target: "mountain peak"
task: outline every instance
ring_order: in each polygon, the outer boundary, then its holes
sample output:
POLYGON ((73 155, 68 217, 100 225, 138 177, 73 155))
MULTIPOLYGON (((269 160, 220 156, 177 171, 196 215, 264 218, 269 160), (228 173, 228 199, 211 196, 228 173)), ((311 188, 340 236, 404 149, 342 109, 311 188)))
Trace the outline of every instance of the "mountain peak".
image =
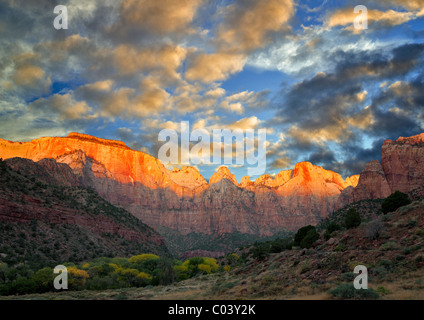
POLYGON ((226 179, 232 182, 233 184, 238 185, 237 179, 236 179, 235 175, 231 173, 227 166, 221 166, 217 171, 216 173, 212 175, 210 179, 209 184, 213 184, 218 182, 224 179, 226 179))
POLYGON ((200 173, 196 167, 183 166, 181 169, 175 168, 171 171, 169 171, 169 175, 171 180, 178 185, 184 187, 191 189, 194 189, 200 186, 206 186, 207 182, 204 178, 200 173))
POLYGON ((421 133, 421 134, 409 137, 400 137, 396 140, 395 141, 391 140, 385 140, 383 146, 394 145, 406 145, 404 144, 411 145, 424 145, 424 133, 421 133))

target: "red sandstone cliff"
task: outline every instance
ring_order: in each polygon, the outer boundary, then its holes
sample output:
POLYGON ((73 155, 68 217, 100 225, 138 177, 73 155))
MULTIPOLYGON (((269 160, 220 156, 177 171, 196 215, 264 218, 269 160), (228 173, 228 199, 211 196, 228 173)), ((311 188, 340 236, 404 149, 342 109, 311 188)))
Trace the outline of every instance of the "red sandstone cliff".
POLYGON ((185 234, 190 232, 215 233, 228 233, 235 232, 268 235, 286 228, 293 230, 307 224, 315 224, 334 210, 336 202, 342 190, 356 185, 357 177, 350 177, 345 180, 338 174, 306 162, 297 164, 293 170, 282 171, 274 177, 264 175, 253 182, 246 176, 239 184, 233 174, 225 167, 221 167, 210 179, 209 185, 196 168, 186 167, 169 171, 155 158, 143 153, 129 149, 122 142, 101 139, 82 134, 72 133, 66 138, 42 138, 28 142, 13 142, 0 140, 0 157, 7 158, 16 157, 27 158, 36 161, 46 158, 55 159, 58 163, 67 164, 82 184, 93 188, 104 198, 114 204, 125 208, 148 225, 169 227, 185 234))
POLYGON ((404 192, 408 192, 419 187, 424 186, 424 132, 422 134, 406 138, 402 137, 395 141, 389 140, 385 141, 382 147, 382 166, 386 176, 389 185, 392 192, 399 191, 404 192))
POLYGON ((366 199, 380 199, 385 198, 395 191, 400 191, 406 193, 424 185, 424 133, 410 137, 400 137, 397 141, 386 140, 382 147, 382 163, 376 160, 369 163, 361 174, 356 188, 347 188, 343 191, 337 205, 338 209, 350 203, 366 199))
POLYGON ((164 246, 164 239, 150 228, 142 224, 128 213, 121 209, 119 217, 110 214, 104 200, 97 195, 91 196, 89 190, 81 188, 73 188, 81 185, 69 166, 65 164, 61 164, 51 159, 43 159, 37 162, 21 158, 11 158, 4 161, 11 170, 2 171, 0 177, 0 221, 15 223, 27 223, 33 221, 43 221, 55 225, 75 225, 81 227, 100 238, 105 234, 119 235, 124 239, 156 246, 164 246), (133 223, 124 223, 129 218, 133 219, 133 223), (93 202, 100 199, 103 203, 93 202))

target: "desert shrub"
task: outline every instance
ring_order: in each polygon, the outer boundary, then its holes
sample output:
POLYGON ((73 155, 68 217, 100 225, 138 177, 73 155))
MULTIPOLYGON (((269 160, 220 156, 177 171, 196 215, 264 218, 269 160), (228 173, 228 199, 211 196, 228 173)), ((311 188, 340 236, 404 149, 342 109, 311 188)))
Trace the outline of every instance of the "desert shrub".
POLYGON ((303 238, 307 235, 310 230, 316 230, 314 226, 310 225, 303 227, 299 229, 295 235, 293 245, 296 246, 300 246, 300 244, 303 238))
POLYGON ((397 247, 397 243, 394 241, 389 241, 385 243, 381 246, 381 248, 382 250, 387 251, 395 250, 397 247))
POLYGON ((352 208, 350 209, 349 209, 345 216, 345 225, 347 229, 350 229, 358 227, 361 223, 361 218, 359 213, 356 209, 352 208))
POLYGON ((380 266, 387 270, 392 270, 394 267, 394 265, 392 261, 388 260, 380 260, 378 264, 380 266))
POLYGON ((354 288, 353 284, 349 283, 347 284, 343 284, 334 289, 329 291, 330 295, 331 294, 335 297, 343 299, 356 299, 360 300, 377 299, 379 298, 379 294, 374 290, 372 288, 366 289, 359 289, 359 290, 354 288))
POLYGON ((376 290, 379 295, 383 295, 383 296, 391 293, 391 291, 387 289, 382 286, 377 287, 377 290, 376 290))
POLYGON ((229 265, 233 265, 237 264, 240 258, 240 256, 234 253, 230 253, 225 256, 228 266, 229 265))
POLYGON ((291 240, 289 239, 281 239, 279 238, 271 242, 270 251, 272 253, 279 253, 286 250, 291 250, 293 244, 291 240))
POLYGON ((366 237, 371 240, 375 240, 379 238, 382 231, 384 227, 384 223, 381 220, 377 219, 367 224, 365 231, 366 237))
POLYGON ((340 277, 341 280, 344 281, 349 282, 353 282, 356 276, 353 272, 345 272, 347 273, 343 273, 340 277))
POLYGON ((300 273, 303 274, 311 270, 311 266, 310 266, 309 262, 305 261, 306 262, 303 262, 300 269, 300 273))
POLYGON ((340 242, 335 249, 335 251, 340 252, 341 252, 345 251, 347 247, 346 248, 346 244, 344 242, 340 242))
POLYGON ((252 252, 252 257, 257 260, 261 261, 268 257, 270 253, 270 250, 269 245, 268 245, 264 243, 256 243, 250 250, 251 254, 252 252))
POLYGON ((405 255, 409 255, 412 251, 413 250, 409 247, 405 247, 403 250, 403 254, 405 255))
POLYGON ((410 204, 411 202, 408 195, 403 193, 399 191, 396 191, 396 192, 392 194, 383 201, 382 206, 382 212, 385 214, 396 211, 399 208, 406 205, 410 204))
POLYGON ((335 222, 331 222, 327 227, 327 228, 324 234, 324 238, 325 240, 329 240, 330 239, 333 232, 340 230, 340 226, 336 223, 335 222))
POLYGON ((397 261, 401 261, 405 259, 405 256, 401 254, 397 254, 395 257, 395 258, 397 261))
POLYGON ((411 229, 417 225, 417 221, 415 220, 411 220, 407 223, 407 227, 410 229, 411 229))

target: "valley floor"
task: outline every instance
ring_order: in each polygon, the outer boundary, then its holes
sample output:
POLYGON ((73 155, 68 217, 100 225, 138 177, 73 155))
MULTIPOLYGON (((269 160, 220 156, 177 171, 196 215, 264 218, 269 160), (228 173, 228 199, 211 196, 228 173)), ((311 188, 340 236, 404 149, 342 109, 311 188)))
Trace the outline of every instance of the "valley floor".
POLYGON ((18 296, 0 297, 0 300, 26 299, 45 300, 219 300, 251 300, 255 299, 268 300, 285 300, 296 299, 301 300, 360 299, 419 300, 424 300, 424 200, 419 200, 400 208, 395 212, 364 221, 357 228, 332 232, 330 240, 321 239, 315 242, 311 249, 301 249, 297 247, 277 253, 272 253, 259 260, 250 255, 241 263, 233 266, 230 270, 199 276, 167 286, 163 286, 96 291, 74 291, 18 296), (368 272, 369 290, 355 290, 352 285, 355 278, 354 268, 359 265, 366 266, 368 272), (380 229, 377 237, 374 233, 376 224, 380 229))
MULTIPOLYGON (((132 288, 98 291, 64 291, 55 293, 35 294, 19 296, 0 297, 0 300, 328 300, 337 299, 328 291, 337 287, 340 282, 335 277, 331 277, 328 281, 320 285, 314 284, 308 280, 303 280, 298 283, 288 286, 278 286, 270 281, 268 276, 264 274, 254 275, 247 277, 240 275, 233 275, 229 273, 221 273, 201 276, 169 285, 143 288, 132 288)), ((401 276, 394 276, 386 278, 384 282, 376 282, 370 281, 369 287, 380 293, 380 299, 387 300, 424 300, 424 269, 406 273, 401 276), (385 289, 379 291, 379 287, 385 289)))

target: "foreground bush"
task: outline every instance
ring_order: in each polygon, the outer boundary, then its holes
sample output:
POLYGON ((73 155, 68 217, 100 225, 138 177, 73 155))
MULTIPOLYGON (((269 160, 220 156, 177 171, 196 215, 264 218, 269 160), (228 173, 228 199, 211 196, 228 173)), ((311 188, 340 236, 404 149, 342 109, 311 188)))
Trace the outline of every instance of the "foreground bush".
POLYGON ((378 293, 374 290, 372 288, 366 289, 358 289, 360 290, 355 289, 352 283, 347 283, 349 284, 343 284, 334 289, 329 291, 329 293, 333 295, 335 297, 343 299, 351 299, 366 300, 377 299, 380 297, 378 293))
POLYGON ((311 248, 314 242, 318 240, 319 238, 319 234, 314 226, 309 225, 299 229, 295 235, 293 245, 295 246, 299 246, 302 248, 311 248))
POLYGON ((310 230, 309 230, 305 237, 301 240, 300 245, 301 248, 311 248, 314 243, 319 239, 319 234, 316 230, 315 228, 310 230))
POLYGON ((345 227, 348 229, 350 229, 358 227, 361 223, 361 219, 360 215, 356 209, 352 208, 350 208, 345 217, 345 227))
POLYGON ((302 240, 305 238, 309 231, 314 230, 316 231, 315 227, 311 225, 309 225, 299 229, 295 235, 293 245, 296 246, 300 246, 302 240))
POLYGON ((397 191, 391 195, 384 200, 382 204, 382 212, 385 214, 396 211, 399 208, 406 205, 410 204, 411 202, 408 195, 403 193, 399 191, 397 191))
POLYGON ((334 222, 331 222, 328 226, 324 234, 324 238, 325 240, 329 240, 331 237, 332 233, 341 229, 339 225, 334 222))

